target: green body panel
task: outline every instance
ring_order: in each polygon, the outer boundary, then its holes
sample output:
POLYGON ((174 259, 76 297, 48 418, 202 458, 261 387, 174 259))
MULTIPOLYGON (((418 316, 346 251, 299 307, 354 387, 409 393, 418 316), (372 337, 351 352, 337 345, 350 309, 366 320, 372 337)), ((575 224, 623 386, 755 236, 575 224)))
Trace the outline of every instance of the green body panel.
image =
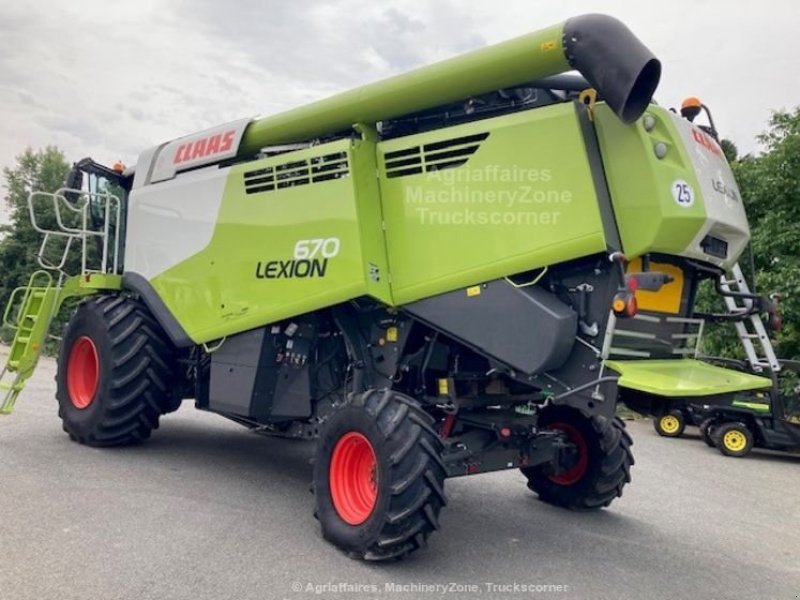
POLYGON ((230 170, 212 240, 205 249, 153 279, 151 284, 194 342, 201 343, 365 295, 370 295, 388 304, 392 304, 375 173, 375 143, 370 140, 342 140, 328 144, 239 165, 230 170), (265 194, 246 194, 243 173, 340 152, 347 154, 351 176, 311 184, 277 189, 265 194), (295 244, 301 240, 326 240, 339 239, 339 253, 327 259, 323 277, 265 278, 267 264, 273 261, 290 261, 295 257, 295 244))
POLYGON ((604 364, 620 374, 619 385, 624 388, 661 396, 693 398, 750 390, 769 389, 772 384, 770 379, 727 369, 692 359, 664 359, 660 360, 633 360, 629 361, 607 360, 604 364))
POLYGON ((771 411, 769 404, 754 402, 749 402, 741 400, 735 400, 732 402, 732 406, 741 408, 745 408, 762 415, 769 414, 771 411))
POLYGON ((465 286, 606 250, 598 201, 574 103, 565 103, 387 141, 378 144, 382 199, 394 299, 402 304, 465 286), (423 168, 438 155, 434 151, 449 140, 489 133, 463 166, 396 177, 387 176, 387 161, 390 166, 398 152, 417 152, 423 168))
POLYGON ((62 292, 63 300, 69 297, 77 295, 85 295, 88 290, 107 291, 114 291, 122 289, 122 279, 120 275, 104 273, 92 273, 81 277, 71 278, 66 281, 62 287, 62 292))
POLYGON ((440 105, 567 71, 569 67, 562 43, 563 23, 495 45, 348 91, 314 103, 255 121, 245 131, 239 149, 241 155, 249 154, 271 144, 308 140, 333 131, 345 131, 355 123, 371 123, 428 108, 433 102, 440 105))
POLYGON ((603 157, 606 176, 624 251, 630 259, 651 252, 678 255, 692 242, 706 222, 707 216, 703 201, 695 201, 691 207, 678 206, 672 195, 672 185, 677 180, 685 180, 697 191, 700 187, 688 153, 666 110, 653 105, 646 112, 655 119, 655 127, 649 132, 645 130, 642 119, 631 125, 623 124, 606 105, 598 104, 594 112, 594 120, 603 157), (657 159, 653 146, 660 142, 667 145, 667 155, 662 159, 657 159))

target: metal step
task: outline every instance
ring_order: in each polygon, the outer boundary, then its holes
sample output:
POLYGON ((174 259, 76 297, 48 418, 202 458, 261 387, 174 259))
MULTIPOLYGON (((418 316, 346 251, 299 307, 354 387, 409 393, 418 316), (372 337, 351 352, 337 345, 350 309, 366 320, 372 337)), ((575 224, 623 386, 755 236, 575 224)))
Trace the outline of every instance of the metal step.
MULTIPOLYGON (((763 322, 759 314, 752 314, 743 321, 735 322, 735 328, 746 355, 748 362, 753 370, 759 372, 765 369, 770 369, 774 372, 779 372, 781 368, 763 322), (755 348, 757 342, 759 349, 755 348)), ((739 264, 737 263, 733 267, 728 275, 721 276, 719 282, 723 291, 737 293, 751 293, 739 264)), ((735 314, 747 311, 752 307, 752 301, 728 296, 723 296, 729 314, 735 314), (742 299, 742 305, 737 301, 742 299)))
POLYGON ((3 318, 4 323, 16 331, 6 363, 0 373, 0 414, 10 414, 20 393, 23 389, 27 380, 33 373, 38 362, 51 321, 59 304, 58 298, 61 290, 59 286, 54 286, 52 276, 44 271, 37 271, 31 276, 27 288, 19 288, 12 293, 3 318), (8 317, 13 314, 18 315, 12 323, 8 317))

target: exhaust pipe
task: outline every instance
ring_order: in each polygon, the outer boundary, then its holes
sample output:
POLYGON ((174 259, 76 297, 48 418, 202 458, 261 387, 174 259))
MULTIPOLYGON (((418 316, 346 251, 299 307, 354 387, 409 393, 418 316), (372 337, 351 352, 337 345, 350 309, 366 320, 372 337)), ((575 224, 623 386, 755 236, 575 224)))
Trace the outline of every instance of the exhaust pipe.
POLYGON ((632 123, 643 114, 650 102, 660 79, 661 65, 649 49, 643 45, 622 22, 606 15, 592 14, 568 19, 564 25, 564 49, 570 66, 581 72, 623 122, 632 123))
POLYGON ((548 28, 336 95, 303 107, 253 121, 244 132, 239 148, 239 155, 252 154, 269 145, 299 142, 348 130, 356 123, 370 124, 501 89, 516 86, 576 69, 590 82, 622 121, 630 123, 639 118, 649 104, 660 77, 660 63, 627 27, 615 18, 603 15, 584 15, 548 28))

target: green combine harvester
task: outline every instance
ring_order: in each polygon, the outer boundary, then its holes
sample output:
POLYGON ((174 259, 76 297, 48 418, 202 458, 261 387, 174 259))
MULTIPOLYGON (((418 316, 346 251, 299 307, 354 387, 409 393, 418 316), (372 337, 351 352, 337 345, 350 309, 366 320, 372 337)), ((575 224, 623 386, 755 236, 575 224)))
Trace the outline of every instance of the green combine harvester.
POLYGON ((446 503, 445 478, 519 468, 540 500, 573 510, 607 507, 630 480, 631 440, 614 411, 619 398, 654 412, 675 397, 720 402, 769 389, 772 380, 695 360, 699 323, 692 310, 698 282, 726 276, 749 241, 749 228, 736 184, 716 141, 686 119, 652 102, 662 65, 623 24, 605 15, 588 15, 275 116, 235 121, 144 150, 134 168, 107 168, 87 159, 77 163, 64 190, 30 197, 31 216, 44 237, 40 252, 42 267, 5 314, 17 334, 3 378, 7 413, 32 372, 55 311, 69 298, 85 295, 63 334, 57 372, 57 400, 64 429, 73 440, 94 447, 141 442, 185 399, 260 433, 316 441, 313 481, 318 516, 324 538, 358 558, 381 560, 404 556, 426 544, 446 503), (80 250, 81 272, 64 273, 67 257, 80 250))

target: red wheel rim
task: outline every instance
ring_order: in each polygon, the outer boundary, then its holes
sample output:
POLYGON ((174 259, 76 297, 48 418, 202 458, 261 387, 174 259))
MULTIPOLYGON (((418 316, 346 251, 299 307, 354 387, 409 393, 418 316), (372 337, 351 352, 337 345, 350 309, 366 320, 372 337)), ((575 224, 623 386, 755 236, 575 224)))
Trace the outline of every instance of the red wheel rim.
POLYGON ((569 469, 558 475, 552 475, 548 478, 553 482, 559 485, 571 485, 579 481, 585 473, 588 467, 588 448, 584 437, 579 430, 570 424, 562 422, 558 422, 550 424, 548 429, 553 430, 559 430, 565 432, 569 441, 577 446, 578 458, 575 464, 569 469))
POLYGON ((75 341, 70 351, 67 366, 66 380, 69 397, 74 407, 81 410, 86 408, 93 402, 99 381, 99 361, 96 347, 93 341, 88 337, 82 336, 75 341))
POLYGON ((349 432, 339 439, 333 450, 330 467, 330 489, 334 508, 342 520, 350 525, 361 525, 371 516, 377 501, 378 476, 376 455, 370 441, 360 432, 349 432))

